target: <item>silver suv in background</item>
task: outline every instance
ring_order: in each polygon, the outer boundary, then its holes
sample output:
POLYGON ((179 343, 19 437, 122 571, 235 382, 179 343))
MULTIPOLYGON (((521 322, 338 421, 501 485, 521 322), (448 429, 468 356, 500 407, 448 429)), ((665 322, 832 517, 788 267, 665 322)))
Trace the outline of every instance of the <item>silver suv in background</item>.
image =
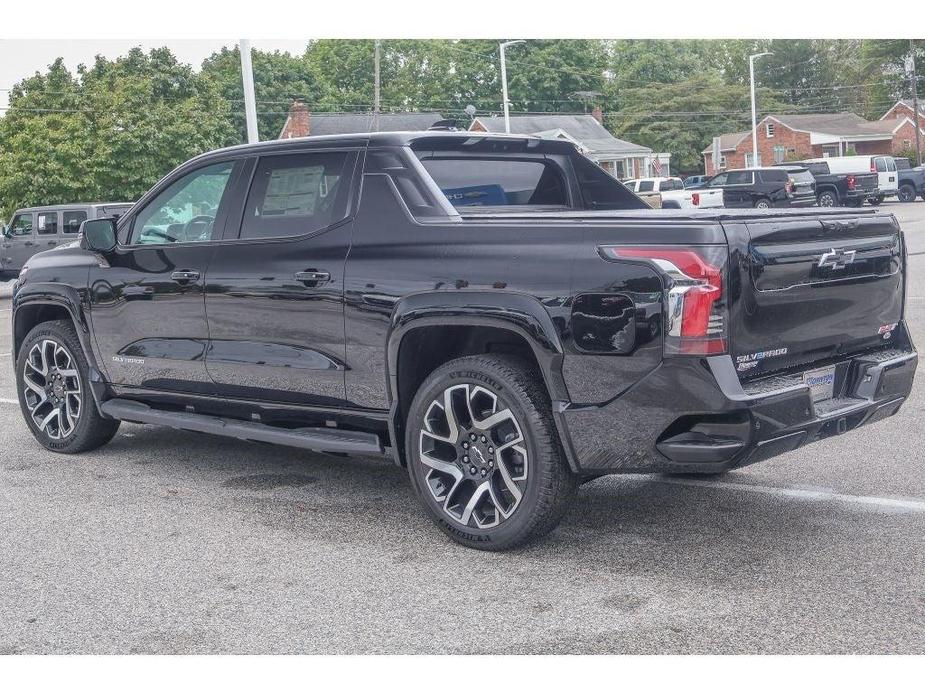
POLYGON ((129 202, 105 202, 103 203, 81 203, 23 208, 15 211, 8 226, 4 227, 0 247, 0 273, 17 273, 31 256, 37 253, 77 239, 80 226, 84 220, 111 217, 118 218, 134 204, 129 202))

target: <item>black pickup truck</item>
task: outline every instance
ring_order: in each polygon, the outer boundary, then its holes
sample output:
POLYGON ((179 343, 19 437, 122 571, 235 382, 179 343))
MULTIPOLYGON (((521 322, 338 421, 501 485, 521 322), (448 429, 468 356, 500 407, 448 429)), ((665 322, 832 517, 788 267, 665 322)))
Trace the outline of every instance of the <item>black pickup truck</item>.
POLYGON ((779 165, 784 166, 801 165, 808 169, 813 174, 816 184, 816 199, 819 207, 836 207, 840 206, 859 207, 869 198, 878 196, 879 190, 879 179, 876 173, 864 172, 841 174, 831 172, 828 163, 816 161, 802 162, 798 161, 779 165))
POLYGON ((898 169, 898 182, 899 186, 898 199, 901 202, 913 202, 918 195, 925 201, 925 166, 905 169, 898 169))
POLYGON ((85 221, 80 242, 32 257, 17 282, 13 300, 13 357, 22 413, 37 441, 54 452, 79 453, 108 443, 124 420, 340 454, 390 453, 408 474, 422 506, 444 532, 467 546, 497 550, 519 545, 556 527, 582 480, 614 472, 717 473, 772 457, 895 414, 910 392, 918 358, 904 322, 905 250, 895 217, 872 210, 653 210, 565 141, 433 132, 303 138, 230 148, 202 155, 171 172, 120 219, 85 221))

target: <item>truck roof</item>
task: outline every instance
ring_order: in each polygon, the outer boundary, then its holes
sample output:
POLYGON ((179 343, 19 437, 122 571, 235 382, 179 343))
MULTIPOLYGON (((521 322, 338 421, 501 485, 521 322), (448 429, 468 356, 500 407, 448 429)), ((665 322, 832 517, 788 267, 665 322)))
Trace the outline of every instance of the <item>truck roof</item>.
POLYGON ((572 142, 564 140, 539 138, 534 136, 463 131, 406 131, 404 132, 388 132, 360 133, 292 138, 231 146, 206 153, 200 156, 234 153, 261 152, 329 145, 342 146, 393 146, 432 145, 436 148, 443 147, 458 147, 485 141, 504 142, 525 142, 529 148, 537 151, 569 153, 575 150, 575 146, 572 142))

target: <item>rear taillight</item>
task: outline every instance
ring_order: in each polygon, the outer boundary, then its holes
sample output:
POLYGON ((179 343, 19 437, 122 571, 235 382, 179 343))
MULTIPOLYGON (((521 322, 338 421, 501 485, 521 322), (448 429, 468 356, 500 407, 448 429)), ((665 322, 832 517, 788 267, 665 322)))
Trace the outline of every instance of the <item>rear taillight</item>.
POLYGON ((787 188, 787 192, 791 194, 795 192, 795 182, 792 178, 788 178, 787 188))
POLYGON ((856 186, 856 177, 853 175, 847 175, 847 186, 848 190, 854 190, 856 186))
POLYGON ((692 196, 692 204, 695 206, 699 206, 700 202, 700 194, 698 193, 693 193, 692 196))
POLYGON ((870 168, 870 172, 872 173, 876 173, 877 171, 875 163, 872 161, 871 160, 870 168))
POLYGON ((602 246, 599 250, 604 258, 610 260, 633 259, 647 261, 659 269, 665 278, 667 312, 665 326, 665 353, 707 355, 726 353, 727 348, 727 333, 728 313, 724 298, 723 275, 727 262, 728 254, 725 246, 674 247, 670 246, 626 247, 622 246, 602 246))

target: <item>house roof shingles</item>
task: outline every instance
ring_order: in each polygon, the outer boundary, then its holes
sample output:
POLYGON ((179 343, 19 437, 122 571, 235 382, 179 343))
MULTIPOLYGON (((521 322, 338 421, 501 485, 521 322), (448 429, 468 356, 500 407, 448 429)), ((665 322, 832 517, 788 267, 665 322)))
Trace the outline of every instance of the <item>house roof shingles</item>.
MULTIPOLYGON (((552 131, 561 130, 598 156, 604 154, 647 154, 653 152, 650 148, 620 139, 615 137, 591 115, 554 114, 542 115, 514 115, 510 117, 512 133, 526 135, 544 135, 552 131)), ((504 133, 504 117, 485 117, 479 116, 478 120, 489 133, 504 133)))
MULTIPOLYGON (((371 132, 373 128, 374 115, 371 111, 363 113, 312 113, 310 117, 310 136, 316 136, 371 132)), ((409 112, 405 113, 380 113, 378 131, 385 132, 425 131, 443 118, 442 114, 429 112, 409 112)))

